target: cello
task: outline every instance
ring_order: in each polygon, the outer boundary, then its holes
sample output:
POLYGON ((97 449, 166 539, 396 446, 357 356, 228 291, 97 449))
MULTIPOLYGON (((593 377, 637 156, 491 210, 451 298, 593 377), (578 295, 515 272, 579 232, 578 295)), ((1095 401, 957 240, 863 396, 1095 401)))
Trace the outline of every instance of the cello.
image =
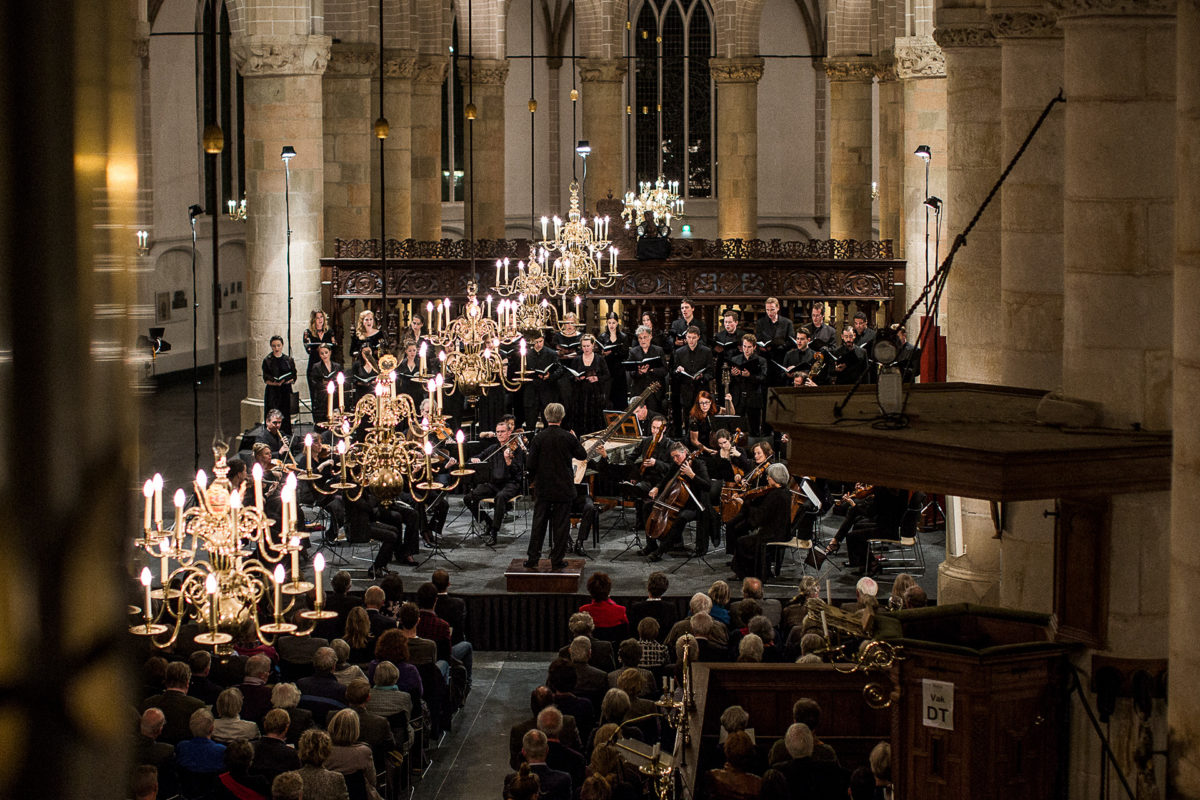
POLYGON ((659 539, 670 531, 679 514, 691 499, 692 493, 685 480, 682 479, 682 467, 690 464, 697 453, 692 451, 680 465, 676 473, 668 482, 663 491, 654 498, 653 507, 647 516, 646 533, 649 539, 659 539))

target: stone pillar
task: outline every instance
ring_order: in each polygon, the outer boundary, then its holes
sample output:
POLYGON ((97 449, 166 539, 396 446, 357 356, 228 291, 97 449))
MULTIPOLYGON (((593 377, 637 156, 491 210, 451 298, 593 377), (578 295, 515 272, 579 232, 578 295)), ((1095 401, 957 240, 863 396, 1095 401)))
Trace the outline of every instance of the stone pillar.
MULTIPOLYGON (((1065 394, 1101 404, 1103 425, 1128 430, 1132 424, 1159 431, 1171 428, 1173 308, 1173 223, 1176 180, 1174 95, 1176 86, 1174 0, 1131 3, 1118 0, 1061 0, 1055 3, 1064 35, 1065 153, 1063 241, 1064 263, 1063 386, 1065 394), (1138 320, 1114 337, 1113 321, 1138 320)), ((1168 654, 1168 610, 1170 598, 1180 598, 1188 587, 1164 582, 1176 562, 1169 550, 1171 497, 1164 492, 1113 497, 1111 504, 1108 630, 1108 653, 1121 658, 1165 658, 1168 654)), ((1120 768, 1132 779, 1138 775, 1130 755, 1139 736, 1132 708, 1121 702, 1113 719, 1112 737, 1120 768)), ((1071 782, 1082 796, 1093 796, 1099 784, 1096 749, 1089 743, 1072 747, 1071 782)), ((1179 557, 1185 567, 1196 563, 1194 544, 1179 557)), ((1181 305, 1183 326, 1191 324, 1196 310, 1181 305)), ((1190 686, 1172 704, 1195 692, 1190 686)), ((1179 439, 1175 452, 1191 444, 1179 439)), ((1195 39, 1180 44, 1194 49, 1195 39)), ((1186 661, 1179 677, 1188 676, 1186 661)))
MULTIPOLYGON (((943 197, 942 226, 951 236, 964 229, 1000 174, 999 98, 1000 76, 999 48, 981 8, 944 9, 935 36, 945 56, 947 112, 947 189, 943 197)), ((971 232, 969 246, 959 250, 949 277, 946 302, 948 367, 948 379, 995 383, 1000 380, 999 313, 999 238, 1000 204, 997 196, 971 232)), ((963 545, 962 555, 948 557, 939 568, 938 603, 969 602, 999 604, 1000 548, 989 502, 963 497, 958 522, 963 545)))
POLYGON ((927 279, 937 269, 936 254, 947 252, 936 245, 937 230, 931 213, 927 212, 924 202, 927 195, 944 197, 946 193, 946 78, 944 54, 930 36, 897 38, 894 53, 897 75, 903 85, 903 140, 901 146, 903 178, 902 208, 903 252, 907 262, 906 308, 915 301, 927 279), (928 167, 928 188, 926 184, 927 164, 914 154, 920 145, 928 146, 932 154, 928 167))
POLYGON ((263 419, 261 365, 270 336, 278 334, 288 338, 287 237, 290 216, 291 241, 290 252, 292 296, 291 355, 303 364, 302 332, 308 321, 308 311, 320 305, 319 259, 322 239, 324 163, 322 77, 330 55, 331 40, 324 36, 271 37, 257 36, 234 37, 232 49, 244 79, 247 202, 249 210, 246 228, 247 264, 247 396, 242 403, 241 423, 244 429, 263 419), (293 146, 297 156, 291 160, 287 207, 291 212, 285 215, 285 169, 279 155, 284 144, 293 146))
POLYGON ((412 84, 411 115, 411 236, 420 241, 432 241, 441 239, 441 168, 442 88, 448 65, 447 56, 422 54, 417 57, 412 84))
MULTIPOLYGON (((1001 189, 1001 261, 1002 381, 1008 385, 1051 390, 1062 386, 1062 338, 1049 332, 1062 330, 1062 281, 1063 131, 1066 109, 1059 105, 1051 112, 1001 189)), ((1045 107, 1062 86, 1062 38, 1053 15, 1043 12, 1041 3, 992 13, 993 29, 1001 43, 1002 78, 1001 115, 1001 166, 1007 165, 1045 107)))
POLYGON ((324 256, 333 256, 334 239, 368 238, 372 235, 371 214, 372 201, 371 180, 372 153, 370 79, 377 66, 375 52, 369 44, 337 44, 332 47, 329 63, 322 82, 324 117, 324 226, 326 233, 323 249, 324 256))
POLYGON ((580 80, 582 85, 583 119, 583 138, 589 141, 593 153, 588 158, 587 198, 590 206, 595 209, 595 202, 611 192, 614 199, 624 196, 624 136, 627 117, 623 100, 624 81, 627 69, 623 59, 584 58, 580 63, 580 80))
POLYGON ((902 180, 904 161, 902 124, 903 120, 903 87, 898 78, 894 62, 889 57, 884 64, 877 66, 879 115, 880 157, 878 172, 878 186, 879 240, 893 240, 893 251, 897 257, 904 257, 903 242, 901 232, 902 202, 902 180))
MULTIPOLYGON (((1200 602, 1188 588, 1200 580, 1200 555, 1193 523, 1200 511, 1200 422, 1195 415, 1182 413, 1173 417, 1175 443, 1171 505, 1170 563, 1170 664, 1168 695, 1168 774, 1172 776, 1167 795, 1192 800, 1200 797, 1200 694, 1195 690, 1200 673, 1200 656, 1194 644, 1200 640, 1200 602)), ((1200 80, 1200 50, 1194 46, 1200 39, 1200 1, 1185 0, 1178 3, 1177 28, 1175 182, 1176 189, 1174 298, 1176 319, 1188 319, 1200 305, 1200 80)), ((1174 407, 1185 408, 1200 393, 1200 328, 1191 324, 1174 327, 1174 407)))
POLYGON ((473 100, 478 115, 473 122, 468 119, 464 131, 464 189, 464 219, 466 238, 479 239, 500 239, 505 237, 505 163, 504 98, 509 62, 502 60, 479 59, 459 64, 465 99, 473 100), (473 87, 468 88, 473 73, 473 87))
POLYGON ((717 138, 718 156, 717 184, 718 212, 718 237, 724 239, 753 239, 757 237, 757 85, 763 74, 764 59, 750 57, 711 58, 709 62, 711 75, 717 86, 717 107, 719 130, 717 138))
POLYGON ((831 179, 830 239, 868 240, 872 238, 872 199, 870 194, 872 175, 872 89, 876 66, 869 58, 825 58, 825 67, 830 83, 829 103, 830 108, 831 179))
MULTIPOLYGON (((384 105, 383 114, 389 122, 389 134, 383 145, 386 223, 386 238, 401 240, 410 238, 412 229, 412 184, 411 180, 412 146, 411 114, 413 79, 416 62, 415 54, 407 51, 393 50, 384 54, 384 105)), ((379 149, 378 140, 372 136, 373 153, 372 162, 374 167, 372 201, 376 205, 379 195, 379 149)), ((377 205, 371 213, 372 236, 379 237, 380 216, 377 205)), ((379 115, 379 93, 377 84, 372 91, 372 123, 379 115)))

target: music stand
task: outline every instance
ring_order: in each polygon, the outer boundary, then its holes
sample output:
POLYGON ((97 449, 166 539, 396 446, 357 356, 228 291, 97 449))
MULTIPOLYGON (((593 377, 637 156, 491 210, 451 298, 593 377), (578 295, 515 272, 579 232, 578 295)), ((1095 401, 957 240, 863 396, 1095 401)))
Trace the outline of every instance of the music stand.
POLYGON ((719 414, 712 417, 711 430, 715 433, 717 430, 724 429, 728 430, 731 434, 735 431, 740 429, 744 435, 749 435, 749 425, 745 415, 723 415, 719 414))

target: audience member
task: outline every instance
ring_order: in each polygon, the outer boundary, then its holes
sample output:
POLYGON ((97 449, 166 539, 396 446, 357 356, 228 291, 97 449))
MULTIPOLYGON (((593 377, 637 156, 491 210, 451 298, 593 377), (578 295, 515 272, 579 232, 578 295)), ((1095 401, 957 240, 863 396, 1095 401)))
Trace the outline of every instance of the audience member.
POLYGON ((358 715, 359 729, 359 741, 367 745, 372 752, 377 769, 382 768, 386 754, 397 746, 389 721, 379 714, 369 711, 367 706, 371 693, 369 682, 364 678, 352 681, 347 687, 347 706, 358 715))
POLYGON ((222 687, 209 678, 212 662, 212 653, 207 650, 196 650, 189 655, 188 661, 191 672, 191 677, 188 694, 201 700, 207 705, 214 705, 223 687, 222 687))
POLYGON ((714 642, 711 638, 717 624, 708 612, 701 611, 692 615, 690 619, 691 634, 698 644, 697 660, 704 662, 722 662, 727 660, 725 649, 714 642))
POLYGON ((610 784, 605 777, 597 775, 593 775, 586 778, 581 788, 579 795, 579 800, 612 800, 613 796, 610 784))
POLYGON ((450 578, 449 573, 443 569, 434 570, 430 581, 437 590, 434 608, 434 613, 447 622, 451 631, 451 656, 462 664, 466 672, 467 689, 469 693, 473 672, 473 646, 466 638, 465 632, 466 622, 466 602, 449 594, 450 578))
POLYGON ((396 685, 399 691, 405 692, 411 697, 411 708, 418 709, 425 690, 419 670, 410 660, 410 649, 412 641, 405 636, 402 630, 394 629, 385 632, 379 639, 376 646, 376 658, 368 668, 368 674, 373 674, 382 662, 390 662, 397 670, 396 685))
MULTIPOLYGON (((653 691, 655 678, 653 673, 641 666, 642 654, 642 645, 635 639, 627 639, 619 644, 618 656, 622 665, 608 674, 608 687, 615 687, 620 676, 628 669, 633 669, 640 673, 649 691, 653 691)), ((652 619, 652 624, 656 624, 652 619)))
POLYGON ((742 599, 731 606, 732 625, 736 627, 745 626, 754 614, 742 614, 743 607, 751 600, 756 601, 760 613, 764 614, 775 626, 779 625, 781 620, 782 606, 779 600, 772 598, 765 598, 761 579, 754 577, 746 577, 741 584, 742 599))
POLYGON ((914 585, 905 592, 904 599, 905 604, 903 608, 913 609, 926 607, 928 601, 925 589, 918 585, 914 585))
MULTIPOLYGON (((813 748, 810 754, 814 761, 837 764, 838 758, 833 748, 819 739, 816 734, 821 718, 821 709, 817 701, 803 696, 794 702, 792 709, 793 722, 806 724, 813 737, 813 748)), ((771 766, 785 762, 791 757, 788 753, 784 739, 780 739, 772 746, 767 760, 771 766)))
POLYGON ((911 587, 917 585, 914 577, 910 573, 903 572, 896 575, 891 590, 887 605, 888 609, 893 610, 899 610, 905 608, 905 592, 911 587))
POLYGON ((215 722, 213 736, 215 741, 225 744, 238 740, 256 740, 259 736, 258 724, 239 718, 243 705, 243 695, 235 686, 222 691, 218 697, 216 707, 218 717, 215 722))
POLYGON ((163 797, 171 797, 176 793, 177 781, 175 772, 174 745, 158 741, 165 725, 165 717, 161 709, 152 707, 142 713, 139 723, 139 732, 135 746, 135 764, 154 767, 156 771, 155 786, 161 786, 163 797))
MULTIPOLYGON (((530 698, 530 705, 533 716, 511 726, 509 737, 510 765, 515 770, 521 762, 522 739, 525 733, 537 727, 537 715, 545 708, 554 703, 554 693, 548 686, 542 685, 532 690, 530 698)), ((582 752, 582 745, 574 716, 561 712, 563 722, 559 737, 564 744, 572 749, 582 752)))
POLYGON ((270 780, 282 773, 299 769, 301 765, 298 755, 295 750, 287 744, 287 739, 290 722, 287 711, 275 707, 264 716, 262 726, 262 736, 254 748, 254 756, 251 766, 252 771, 270 780))
POLYGON ((338 682, 345 686, 355 680, 366 680, 366 675, 356 663, 351 663, 351 647, 345 639, 335 639, 330 642, 330 648, 334 650, 337 657, 337 662, 333 673, 338 682))
MULTIPOLYGON (((130 783, 129 793, 133 800, 157 800, 159 788, 158 770, 152 765, 143 764, 135 767, 130 783)), ((164 792, 164 796, 172 797, 164 792)))
POLYGON ((410 663, 417 666, 436 663, 437 658, 437 647, 435 643, 418 635, 417 628, 420 621, 420 611, 414 602, 406 602, 401 607, 398 618, 401 631, 408 642, 410 663))
MULTIPOLYGON (((595 637, 595 623, 591 615, 586 612, 581 611, 572 614, 568 621, 568 628, 573 640, 579 636, 584 636, 589 639, 591 646, 591 655, 588 662, 593 666, 607 673, 616 667, 612 643, 595 637)), ((559 657, 568 657, 568 645, 560 649, 559 657)))
POLYGON ((518 768, 518 772, 507 776, 504 783, 506 796, 510 793, 512 784, 521 774, 521 769, 526 765, 530 774, 536 776, 539 788, 536 795, 539 800, 570 800, 573 796, 573 785, 571 776, 566 772, 551 768, 547 763, 549 751, 549 742, 545 733, 537 729, 531 729, 524 734, 521 742, 522 766, 518 768))
POLYGON ((176 762, 181 771, 198 775, 206 774, 215 775, 223 771, 225 767, 224 761, 225 745, 212 741, 214 721, 212 713, 206 708, 200 708, 191 715, 189 722, 191 737, 180 742, 176 748, 176 762))
POLYGON ((596 571, 588 579, 586 586, 592 601, 580 607, 579 611, 587 613, 592 617, 595 626, 603 633, 598 637, 610 642, 618 641, 627 635, 629 623, 626 608, 611 600, 612 581, 607 573, 596 571))
POLYGON ((327 732, 317 729, 311 729, 302 735, 299 742, 298 753, 302 766, 298 771, 303 783, 303 800, 348 800, 348 792, 345 778, 341 773, 324 768, 324 764, 332 752, 332 742, 327 732))
POLYGON ((789 759, 771 767, 763 777, 761 796, 764 800, 772 800, 801 796, 815 800, 841 800, 847 796, 848 782, 848 772, 835 764, 816 761, 812 758, 814 739, 811 730, 804 723, 795 723, 787 729, 784 740, 789 759))
POLYGON ((201 699, 187 695, 190 686, 191 672, 188 664, 181 662, 172 662, 166 666, 164 680, 165 690, 160 694, 149 698, 143 705, 143 709, 159 708, 165 716, 165 723, 159 739, 169 744, 177 744, 189 737, 190 721, 194 712, 205 707, 205 703, 201 699))
POLYGON ((225 753, 225 771, 219 775, 219 781, 227 793, 227 797, 237 800, 263 800, 270 795, 270 779, 255 773, 251 769, 254 756, 254 749, 248 741, 238 740, 228 744, 225 753))
POLYGON ((519 767, 518 772, 506 778, 503 793, 504 800, 538 800, 540 791, 540 778, 532 772, 528 764, 523 762, 519 767))
POLYGON ((346 619, 344 633, 344 640, 349 648, 348 661, 354 664, 362 664, 371 660, 374 650, 376 638, 371 629, 371 620, 365 608, 360 606, 349 609, 346 619))
POLYGON ((702 778, 701 796, 707 797, 711 800, 758 800, 762 786, 762 778, 752 772, 755 759, 755 745, 750 735, 745 730, 738 730, 728 735, 724 744, 725 763, 723 767, 707 771, 702 778))
POLYGON ((403 711, 412 720, 414 707, 410 693, 399 689, 399 670, 393 662, 385 660, 380 662, 376 667, 374 675, 374 684, 365 706, 368 711, 386 718, 403 711))
POLYGON ((669 586, 669 580, 667 575, 660 571, 655 571, 648 576, 646 585, 647 595, 646 599, 633 604, 628 611, 628 617, 631 625, 638 625, 644 618, 651 617, 657 620, 659 631, 669 631, 678 620, 679 616, 674 605, 662 599, 669 586))
POLYGON ((437 660, 449 663, 451 656, 451 633, 449 624, 437 616, 434 610, 437 600, 438 594, 436 586, 431 582, 426 582, 418 588, 416 601, 420 616, 417 625, 416 631, 419 636, 434 642, 437 647, 437 660))
POLYGON ((589 699, 595 704, 608 688, 608 678, 607 674, 589 663, 591 655, 591 642, 587 636, 577 636, 568 647, 568 656, 576 673, 576 679, 575 692, 589 699))
POLYGON ((371 796, 377 785, 377 780, 373 754, 369 746, 360 741, 359 715, 353 709, 347 708, 339 711, 332 716, 327 727, 331 743, 331 750, 324 762, 325 768, 340 773, 347 778, 348 787, 360 773, 368 788, 368 796, 371 796))
POLYGON ((386 630, 397 627, 397 623, 395 619, 384 614, 382 610, 386 597, 383 589, 376 584, 367 588, 363 596, 363 601, 370 625, 371 636, 378 637, 386 630))
POLYGON ((875 780, 876 790, 876 796, 887 800, 891 800, 892 794, 891 753, 890 744, 886 741, 881 741, 871 751, 868 761, 871 772, 875 780))
POLYGON ((287 737, 287 742, 293 745, 297 744, 301 735, 315 724, 312 712, 298 706, 302 695, 295 683, 281 683, 272 688, 270 697, 273 709, 283 710, 288 716, 289 722, 287 737))
POLYGON ((550 768, 566 772, 571 778, 572 786, 581 785, 584 777, 585 761, 580 753, 562 743, 560 738, 562 730, 562 712, 556 706, 552 705, 540 711, 537 717, 537 730, 545 734, 548 744, 546 762, 550 768))
POLYGON ((297 686, 303 694, 327 698, 341 703, 345 703, 345 688, 332 673, 337 665, 337 655, 331 647, 322 647, 313 655, 313 675, 302 678, 296 682, 297 686))
POLYGON ((271 671, 271 664, 268 656, 260 654, 247 659, 243 681, 237 686, 243 697, 241 713, 246 720, 258 723, 272 706, 271 702, 273 688, 267 684, 271 671))
MULTIPOLYGON (((691 616, 678 621, 663 639, 669 651, 675 651, 678 639, 683 635, 691 632, 691 616)), ((689 616, 700 612, 710 612, 713 606, 713 601, 710 596, 702 592, 696 592, 689 601, 689 616)), ((729 640, 727 628, 722 623, 714 626, 710 635, 714 644, 723 648, 727 646, 729 640)))
POLYGON ((641 649, 641 655, 640 662, 642 666, 650 668, 662 666, 668 661, 669 654, 666 646, 659 641, 660 625, 657 619, 650 615, 641 619, 637 624, 638 643, 641 649))
POLYGON ((303 793, 304 785, 302 776, 297 770, 278 775, 272 782, 271 791, 271 800, 303 800, 303 793))
POLYGON ((876 800, 876 785, 875 778, 868 767, 859 767, 852 772, 850 778, 849 794, 850 800, 876 800))
POLYGON ((740 641, 738 647, 738 655, 736 659, 737 663, 761 663, 762 661, 764 647, 762 640, 757 634, 751 633, 747 633, 740 641))

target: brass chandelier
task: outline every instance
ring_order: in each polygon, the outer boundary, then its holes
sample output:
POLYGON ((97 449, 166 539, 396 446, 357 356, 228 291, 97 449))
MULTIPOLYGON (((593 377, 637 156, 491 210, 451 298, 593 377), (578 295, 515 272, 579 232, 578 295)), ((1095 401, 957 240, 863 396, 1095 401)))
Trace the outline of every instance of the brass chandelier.
MULTIPOLYGON (((516 391, 529 379, 525 374, 524 349, 521 350, 521 367, 517 379, 508 377, 507 364, 501 348, 518 340, 519 332, 515 320, 520 319, 518 309, 505 302, 503 307, 498 307, 493 318, 491 295, 486 298, 486 305, 478 300, 475 281, 468 284, 468 300, 461 316, 451 319, 450 300, 438 301, 435 318, 432 303, 428 304, 427 311, 434 322, 428 338, 440 351, 438 355, 443 383, 451 386, 447 393, 460 393, 470 402, 474 402, 489 389, 499 387, 507 391, 516 391)), ((422 374, 422 378, 436 380, 436 376, 422 374)))
POLYGON ((646 212, 650 212, 656 226, 670 228, 672 217, 682 219, 683 215, 684 201, 679 197, 679 181, 666 181, 660 175, 652 185, 649 181, 640 181, 638 193, 627 192, 624 199, 624 207, 622 214, 626 229, 640 225, 646 212))
POLYGON ((570 183, 570 206, 566 223, 557 216, 553 218, 553 238, 549 238, 548 218, 541 217, 542 239, 536 259, 531 252, 531 260, 535 260, 548 277, 550 288, 546 291, 551 297, 571 293, 580 295, 589 290, 611 287, 621 275, 617 270, 617 252, 608 237, 609 218, 594 218, 590 225, 581 215, 578 181, 570 183), (606 254, 608 262, 607 272, 603 264, 606 254), (556 253, 551 263, 547 267, 547 261, 556 253))

